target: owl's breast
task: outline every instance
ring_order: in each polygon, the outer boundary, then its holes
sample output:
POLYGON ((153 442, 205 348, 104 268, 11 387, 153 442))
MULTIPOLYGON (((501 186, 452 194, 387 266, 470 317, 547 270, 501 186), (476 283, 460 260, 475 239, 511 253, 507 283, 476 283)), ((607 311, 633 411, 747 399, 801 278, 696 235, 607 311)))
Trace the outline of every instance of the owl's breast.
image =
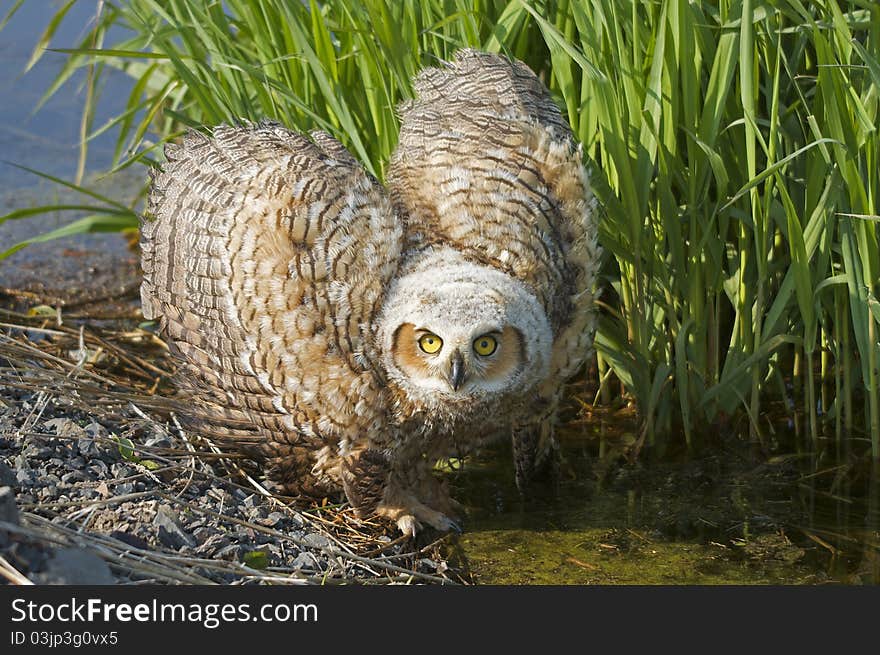
POLYGON ((463 455, 475 448, 493 439, 499 434, 508 433, 512 426, 530 413, 530 401, 532 394, 514 393, 479 399, 439 399, 435 402, 422 404, 402 394, 394 416, 400 434, 407 440, 414 440, 422 444, 424 452, 434 452, 441 456, 463 455))

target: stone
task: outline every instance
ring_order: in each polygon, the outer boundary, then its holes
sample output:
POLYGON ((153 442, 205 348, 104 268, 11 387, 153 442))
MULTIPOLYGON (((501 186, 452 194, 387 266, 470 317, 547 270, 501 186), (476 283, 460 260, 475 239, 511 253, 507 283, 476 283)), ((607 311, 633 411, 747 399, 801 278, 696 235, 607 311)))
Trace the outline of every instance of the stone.
POLYGON ((308 552, 300 552, 296 557, 291 564, 291 568, 298 570, 320 570, 320 565, 315 555, 308 552))
POLYGON ((118 540, 130 546, 143 550, 149 550, 150 546, 145 540, 133 534, 119 530, 115 530, 111 532, 109 536, 118 540))
POLYGON ((157 537, 161 543, 170 548, 174 549, 178 549, 184 546, 195 547, 196 542, 192 535, 185 531, 170 508, 163 505, 158 508, 154 522, 157 529, 157 537))
POLYGON ((3 461, 0 459, 0 486, 13 486, 16 482, 16 475, 14 470, 3 461))
POLYGON ((35 577, 40 583, 50 585, 110 585, 116 583, 107 563, 91 551, 81 548, 70 547, 55 550, 46 563, 46 569, 35 577))
POLYGON ((55 434, 60 438, 77 440, 83 438, 86 434, 84 429, 71 419, 63 418, 55 418, 47 421, 43 424, 48 428, 54 430, 55 434))
POLYGON ((0 521, 16 525, 20 524, 20 515, 16 504, 14 490, 9 486, 0 487, 0 521))
POLYGON ((309 548, 322 549, 328 548, 331 546, 331 542, 329 538, 318 533, 309 533, 304 536, 303 541, 309 548))

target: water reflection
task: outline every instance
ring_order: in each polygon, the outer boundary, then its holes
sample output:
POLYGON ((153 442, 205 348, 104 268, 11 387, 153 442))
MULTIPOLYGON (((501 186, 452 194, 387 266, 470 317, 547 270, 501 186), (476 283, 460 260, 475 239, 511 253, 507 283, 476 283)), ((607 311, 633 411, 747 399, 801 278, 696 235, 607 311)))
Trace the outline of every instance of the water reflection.
POLYGON ((529 498, 522 498, 514 486, 509 449, 503 445, 474 459, 450 478, 454 494, 469 510, 461 545, 477 582, 484 583, 543 584, 877 584, 880 580, 878 470, 868 457, 850 453, 781 451, 762 456, 735 439, 703 457, 653 460, 644 456, 635 464, 601 461, 597 439, 569 429, 561 438, 565 463, 557 488, 542 488, 529 498))

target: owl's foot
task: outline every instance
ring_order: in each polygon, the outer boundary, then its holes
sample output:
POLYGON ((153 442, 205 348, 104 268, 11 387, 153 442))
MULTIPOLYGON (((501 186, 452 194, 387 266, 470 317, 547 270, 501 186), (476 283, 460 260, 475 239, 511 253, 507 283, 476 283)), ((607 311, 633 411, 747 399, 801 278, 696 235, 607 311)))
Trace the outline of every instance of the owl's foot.
MULTIPOLYGON (((414 538, 423 525, 413 514, 405 514, 397 519, 396 523, 401 532, 414 538)), ((434 528, 440 531, 446 532, 453 531, 461 533, 462 529, 457 522, 444 515, 438 513, 438 518, 429 524, 434 528)))
POLYGON ((384 503, 377 507, 376 514, 395 521, 402 533, 415 537, 418 531, 426 524, 441 532, 455 531, 461 533, 461 528, 457 522, 445 514, 432 509, 412 498, 407 504, 396 504, 392 505, 384 503))
POLYGON ((394 521, 403 534, 415 536, 424 524, 444 532, 454 530, 461 533, 460 525, 451 517, 461 506, 450 498, 446 485, 437 480, 429 470, 410 470, 405 478, 392 472, 388 455, 377 450, 367 449, 347 457, 342 470, 342 482, 346 496, 360 517, 375 515, 394 521))

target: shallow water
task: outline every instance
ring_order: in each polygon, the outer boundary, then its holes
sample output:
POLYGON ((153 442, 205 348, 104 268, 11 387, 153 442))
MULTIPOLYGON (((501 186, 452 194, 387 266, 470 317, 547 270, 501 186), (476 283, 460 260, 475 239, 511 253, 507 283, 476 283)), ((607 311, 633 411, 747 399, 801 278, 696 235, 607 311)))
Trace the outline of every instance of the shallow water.
POLYGON ((524 499, 514 487, 509 449, 502 447, 483 455, 450 476, 455 497, 468 508, 460 546, 476 582, 486 584, 689 584, 706 585, 875 584, 880 582, 880 521, 876 471, 863 476, 856 466, 820 461, 809 455, 779 453, 755 458, 737 443, 721 454, 674 462, 650 461, 634 466, 612 462, 604 465, 589 440, 570 435, 561 439, 566 464, 556 489, 544 488, 524 499), (844 483, 842 473, 853 479, 844 483))
MULTIPOLYGON (((34 109, 66 61, 66 55, 48 51, 34 67, 25 72, 28 60, 51 15, 64 3, 56 1, 24 2, 0 34, 0 94, 5 100, 0 106, 0 216, 15 209, 54 204, 97 204, 89 198, 12 165, 23 166, 73 182, 79 158, 80 119, 85 100, 85 69, 81 69, 36 113, 34 109)), ((132 286, 136 268, 134 259, 120 234, 81 234, 46 243, 32 245, 0 261, 0 291, 11 289, 33 292, 49 303, 59 297, 104 296, 132 286)), ((86 171, 87 184, 123 202, 135 197, 147 179, 142 167, 135 167, 96 183, 95 176, 111 165, 116 137, 111 129, 89 141, 86 171)), ((70 223, 88 212, 55 212, 0 223, 0 253, 20 242, 70 223)), ((94 130, 123 109, 133 83, 123 72, 106 69, 93 124, 94 130)), ((98 5, 87 2, 73 4, 49 45, 55 48, 75 47, 83 37, 98 5)))
MULTIPOLYGON (((0 95, 4 100, 0 106, 0 147, 4 163, 0 163, 0 186, 5 191, 35 184, 38 179, 31 174, 10 166, 6 162, 21 164, 59 177, 72 178, 75 172, 79 153, 80 119, 85 100, 84 83, 86 78, 85 69, 80 69, 38 112, 33 110, 67 60, 65 53, 48 52, 29 71, 25 68, 38 41, 50 18, 64 3, 57 0, 31 0, 23 3, 0 33, 0 95)), ((123 72, 109 69, 103 74, 104 82, 93 125, 95 129, 124 108, 132 82, 123 72)), ((77 2, 70 9, 58 28, 49 46, 53 48, 74 48, 84 36, 97 7, 95 2, 77 2)), ((100 170, 111 162, 116 137, 111 130, 90 140, 87 170, 100 170)), ((0 18, 8 10, 11 3, 0 3, 0 18)))

